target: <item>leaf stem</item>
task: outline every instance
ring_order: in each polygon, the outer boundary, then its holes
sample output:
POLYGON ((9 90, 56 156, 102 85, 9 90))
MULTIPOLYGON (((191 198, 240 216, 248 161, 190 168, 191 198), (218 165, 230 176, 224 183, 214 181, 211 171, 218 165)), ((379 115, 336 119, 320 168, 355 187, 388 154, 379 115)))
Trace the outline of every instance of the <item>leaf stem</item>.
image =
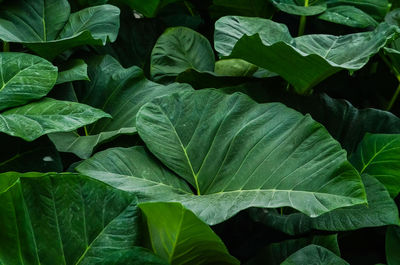
MULTIPOLYGON (((302 36, 304 33, 306 24, 306 20, 307 20, 306 16, 301 16, 300 19, 299 29, 298 32, 298 36, 302 36)), ((309 5, 309 0, 305 0, 304 7, 308 7, 309 5)))
POLYGON ((8 42, 4 41, 3 42, 3 52, 9 52, 10 50, 10 44, 8 42))
MULTIPOLYGON (((400 83, 399 84, 395 92, 390 101, 386 110, 389 111, 391 110, 398 97, 400 93, 400 83)), ((400 82, 400 80, 400 76, 397 77, 400 82)))
POLYGON ((400 73, 391 63, 382 51, 379 54, 381 58, 389 68, 391 71, 396 77, 399 83, 399 84, 388 105, 386 109, 388 111, 390 111, 392 108, 398 97, 400 93, 400 73))
POLYGON ((184 1, 184 3, 186 7, 193 18, 195 16, 193 11, 191 7, 190 6, 187 1, 184 1))
POLYGON ((85 136, 86 136, 90 135, 88 134, 87 127, 86 126, 82 127, 84 128, 85 136))

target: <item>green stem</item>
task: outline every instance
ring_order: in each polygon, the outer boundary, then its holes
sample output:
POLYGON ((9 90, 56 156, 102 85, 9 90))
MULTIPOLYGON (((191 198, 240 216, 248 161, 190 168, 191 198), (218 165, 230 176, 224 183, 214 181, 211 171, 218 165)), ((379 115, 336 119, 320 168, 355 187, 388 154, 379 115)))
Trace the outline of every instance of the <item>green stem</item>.
MULTIPOLYGON (((400 93, 400 82, 395 92, 390 101, 386 110, 389 111, 391 110, 398 97, 400 93)), ((400 76, 398 76, 399 82, 400 80, 400 76)))
POLYGON ((88 134, 87 127, 86 126, 82 127, 84 128, 85 136, 86 136, 90 135, 88 134))
POLYGON ((184 3, 186 7, 193 18, 195 16, 193 11, 188 2, 186 1, 184 1, 184 3))
MULTIPOLYGON (((306 16, 301 16, 300 21, 298 33, 298 36, 302 36, 304 33, 306 24, 306 20, 307 20, 306 16)), ((309 5, 309 0, 305 0, 304 7, 308 7, 309 5)))
POLYGON ((10 50, 10 46, 8 42, 4 41, 3 42, 3 52, 9 52, 10 50))

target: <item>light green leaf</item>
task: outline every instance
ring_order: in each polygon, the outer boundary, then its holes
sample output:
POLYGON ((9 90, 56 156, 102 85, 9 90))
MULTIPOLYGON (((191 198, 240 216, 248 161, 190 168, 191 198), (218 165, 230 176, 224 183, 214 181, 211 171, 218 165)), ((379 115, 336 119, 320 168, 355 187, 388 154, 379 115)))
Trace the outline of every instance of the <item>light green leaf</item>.
POLYGON ((153 79, 158 80, 170 77, 175 77, 182 72, 191 68, 200 71, 214 71, 215 60, 213 51, 209 42, 204 36, 191 29, 183 27, 168 28, 160 37, 157 41, 152 51, 150 71, 153 79))
POLYGON ((122 128, 115 131, 103 132, 96 135, 81 136, 75 132, 70 132, 52 133, 48 135, 50 139, 56 146, 59 152, 69 152, 75 154, 82 159, 86 159, 90 157, 96 147, 119 136, 123 134, 128 135, 135 134, 137 131, 135 127, 130 128, 122 128))
POLYGON ((329 8, 322 14, 317 18, 327 21, 348 26, 358 28, 375 27, 379 24, 375 19, 363 11, 353 6, 342 5, 344 6, 338 6, 329 8))
POLYGON ((115 189, 109 186, 76 174, 48 174, 34 173, 24 174, 12 172, 0 175, 1 180, 13 180, 13 184, 0 194, 1 205, 0 226, 0 263, 18 265, 40 264, 44 265, 63 264, 78 264, 82 265, 97 264, 116 264, 120 265, 151 264, 165 264, 149 252, 138 246, 142 238, 141 218, 136 202, 135 196, 115 189))
POLYGON ((20 137, 27 141, 32 141, 43 135, 54 132, 61 132, 70 131, 94 122, 105 117, 111 118, 110 115, 102 111, 83 104, 66 101, 59 101, 48 98, 24 106, 11 109, 0 114, 0 131, 10 135, 20 137))
POLYGON ((399 194, 400 190, 400 134, 371 134, 367 133, 350 160, 360 173, 361 174, 367 174, 373 176, 383 184, 393 198, 399 194))
POLYGON ((143 203, 139 205, 146 218, 148 226, 151 244, 155 253, 166 260, 173 265, 196 264, 239 264, 239 261, 230 255, 223 242, 213 231, 209 226, 197 218, 195 214, 188 210, 178 203, 143 203))
POLYGON ((22 53, 4 53, 0 53, 0 103, 1 101, 0 110, 25 104, 33 100, 41 98, 47 94, 53 87, 57 78, 57 67, 54 66, 49 62, 39 57, 22 53))
POLYGON ((200 196, 194 196, 188 189, 171 185, 173 180, 178 178, 165 169, 151 161, 151 157, 136 154, 136 149, 124 150, 114 149, 115 155, 105 151, 82 163, 76 170, 82 173, 128 191, 135 192, 148 201, 178 201, 194 212, 203 220, 210 224, 222 222, 241 210, 251 207, 262 207, 271 208, 290 206, 314 217, 337 208, 365 203, 365 196, 360 177, 356 171, 346 160, 346 152, 341 149, 339 144, 331 138, 324 128, 308 116, 304 116, 280 104, 258 104, 241 94, 229 96, 213 90, 203 90, 196 92, 181 92, 158 98, 143 106, 137 116, 137 128, 140 135, 150 149, 164 164, 190 183, 200 196), (149 174, 152 179, 152 184, 145 181, 149 174), (150 174, 152 166, 157 172, 150 174), (158 177, 163 179, 161 185, 158 177))
POLYGON ((287 13, 294 15, 307 16, 311 16, 323 13, 323 12, 327 9, 326 0, 313 0, 307 1, 307 5, 306 7, 305 0, 271 0, 275 7, 276 7, 280 10, 287 13))
POLYGON ((331 265, 350 265, 346 261, 337 256, 332 252, 320 246, 314 245, 310 245, 293 254, 284 261, 281 265, 299 265, 310 264, 331 265))
POLYGON ((56 84, 60 84, 69 82, 73 81, 84 80, 89 80, 89 78, 87 74, 87 65, 83 60, 79 59, 75 59, 64 64, 65 68, 60 72, 59 73, 56 84))
POLYGON ((109 5, 104 5, 86 8, 70 15, 70 7, 67 0, 32 0, 30 1, 18 0, 11 3, 2 5, 0 9, 0 39, 4 41, 11 42, 22 43, 44 58, 52 59, 60 53, 71 48, 82 45, 105 45, 106 40, 115 41, 118 33, 119 25, 119 8, 109 5))
POLYGON ((399 224, 399 213, 396 205, 383 185, 373 177, 367 175, 363 175, 363 180, 367 195, 368 205, 360 205, 338 209, 332 211, 315 218, 310 218, 303 214, 299 213, 295 213, 287 215, 282 215, 274 209, 251 209, 251 213, 254 220, 261 222, 270 227, 274 228, 291 235, 301 234, 309 232, 313 230, 342 231, 354 230, 369 227, 374 227, 399 224))
POLYGON ((400 227, 396 227, 392 226, 394 227, 388 227, 386 234, 386 257, 388 265, 396 265, 400 264, 400 227))
POLYGON ((400 33, 400 29, 385 23, 380 24, 374 31, 340 36, 318 34, 292 38, 286 26, 266 19, 228 16, 216 21, 215 42, 215 48, 222 57, 239 58, 271 71, 280 75, 288 82, 293 85, 298 93, 309 93, 310 89, 326 78, 343 69, 354 71, 363 67, 373 55, 377 53, 386 43, 400 33))

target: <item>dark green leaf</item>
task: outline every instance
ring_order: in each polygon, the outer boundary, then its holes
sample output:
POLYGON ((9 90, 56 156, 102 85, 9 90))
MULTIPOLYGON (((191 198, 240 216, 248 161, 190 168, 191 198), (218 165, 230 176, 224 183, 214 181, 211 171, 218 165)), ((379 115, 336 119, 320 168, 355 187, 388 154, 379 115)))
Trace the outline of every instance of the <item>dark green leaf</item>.
POLYGON ((1 6, 0 13, 0 39, 4 41, 11 42, 21 43, 25 45, 41 56, 52 60, 58 54, 70 48, 86 44, 95 45, 105 45, 106 40, 115 41, 118 33, 119 25, 119 8, 109 5, 105 5, 86 8, 70 15, 70 7, 67 0, 32 0, 28 1, 18 0, 1 6))
MULTIPOLYGON (((129 194, 76 174, 48 174, 34 173, 24 174, 11 172, 0 175, 0 179, 4 180, 11 179, 12 186, 0 193, 0 204, 0 262, 13 265, 26 264, 41 264, 45 265, 62 264, 122 264, 147 264, 152 254, 137 246, 142 240, 140 225, 141 221, 140 213, 136 205, 136 198, 129 194), (126 259, 136 255, 135 259, 126 259)), ((153 256, 152 261, 158 260, 153 256)), ((162 264, 161 261, 153 264, 162 264)))
POLYGON ((25 104, 33 100, 41 98, 46 95, 53 87, 57 78, 57 68, 47 61, 39 57, 27 54, 19 53, 0 53, 0 79, 1 83, 0 94, 0 111, 8 108, 25 104))
POLYGON ((150 236, 151 244, 155 253, 166 260, 173 265, 196 264, 200 265, 204 264, 239 264, 239 261, 230 255, 223 242, 212 230, 209 226, 197 218, 195 214, 188 210, 178 203, 143 203, 139 205, 146 218, 150 236))
POLYGON ((252 209, 252 215, 254 219, 274 228, 282 231, 288 234, 293 235, 306 233, 312 230, 346 231, 370 227, 374 227, 399 224, 399 217, 398 210, 396 205, 383 185, 373 177, 367 175, 363 175, 363 180, 367 194, 368 205, 360 205, 338 209, 332 211, 315 218, 310 218, 303 214, 299 213, 295 213, 287 215, 282 215, 273 209, 269 210, 252 209))
POLYGON ((322 247, 315 245, 310 245, 300 250, 293 254, 284 261, 281 265, 294 265, 313 264, 318 265, 316 264, 325 265, 350 265, 346 261, 337 256, 332 252, 322 247))
POLYGON ((199 71, 214 71, 215 60, 213 51, 209 42, 205 37, 193 30, 184 27, 168 28, 161 37, 160 37, 152 50, 150 71, 153 79, 158 80, 170 77, 175 77, 182 72, 190 68, 199 71))
POLYGON ((360 174, 367 174, 375 177, 385 186, 393 198, 399 194, 400 190, 400 134, 366 134, 364 138, 358 147, 356 152, 352 155, 351 160, 352 164, 356 167, 360 174))
POLYGON ((386 257, 388 265, 396 265, 400 264, 400 228, 396 227, 392 226, 394 227, 388 227, 386 235, 386 257))
POLYGON ((337 6, 346 5, 353 6, 361 10, 370 15, 374 18, 378 20, 382 20, 382 18, 384 18, 386 14, 389 10, 389 1, 387 0, 326 0, 328 7, 333 7, 337 6))
POLYGON ((338 6, 329 8, 322 14, 317 18, 327 21, 348 26, 357 28, 376 27, 379 23, 369 15, 363 11, 353 6, 342 5, 344 6, 338 6))
POLYGON ((125 3, 131 7, 131 8, 136 10, 142 14, 147 17, 152 17, 156 16, 159 10, 169 4, 175 2, 180 1, 182 0, 120 0, 120 1, 125 3))
POLYGON ((311 16, 323 13, 323 12, 327 9, 326 0, 313 0, 309 1, 307 0, 307 6, 305 5, 306 0, 271 0, 275 7, 276 7, 280 10, 287 13, 295 15, 306 16, 311 16))
POLYGON ((0 131, 10 135, 20 137, 27 141, 32 141, 43 135, 54 132, 64 132, 73 130, 96 121, 105 117, 111 118, 111 116, 104 112, 86 105, 73 102, 63 101, 59 101, 48 98, 24 106, 11 109, 0 114, 0 131))
POLYGON ((224 17, 216 22, 215 41, 215 48, 221 55, 231 58, 240 58, 278 74, 294 86, 298 93, 307 93, 314 86, 326 78, 343 69, 354 71, 360 69, 367 63, 371 56, 377 53, 386 43, 400 32, 399 28, 382 23, 374 31, 341 36, 325 35, 308 35, 292 38, 286 26, 267 19, 238 17, 224 17))
POLYGON ((80 59, 76 59, 69 62, 65 64, 65 69, 62 69, 58 76, 56 84, 60 84, 70 82, 72 81, 85 80, 89 81, 89 78, 87 74, 87 65, 84 61, 80 59))

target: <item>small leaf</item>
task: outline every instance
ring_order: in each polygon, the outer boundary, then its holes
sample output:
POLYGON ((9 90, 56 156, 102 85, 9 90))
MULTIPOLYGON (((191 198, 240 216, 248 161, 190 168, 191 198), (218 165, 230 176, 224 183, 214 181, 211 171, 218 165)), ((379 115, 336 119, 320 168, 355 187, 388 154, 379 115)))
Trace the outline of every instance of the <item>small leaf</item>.
POLYGON ((351 6, 343 5, 345 6, 338 6, 329 8, 322 14, 317 18, 327 21, 348 26, 358 28, 375 27, 379 24, 377 21, 363 11, 355 7, 351 6))
POLYGON ((152 51, 151 58, 151 64, 150 69, 152 77, 156 80, 158 80, 170 77, 174 77, 188 69, 194 69, 198 71, 214 71, 215 60, 213 51, 209 42, 205 37, 193 30, 183 27, 169 28, 164 32, 157 41, 152 51))
POLYGON ((11 53, 0 53, 0 103, 1 101, 0 110, 25 104, 33 100, 44 97, 53 87, 57 78, 57 68, 47 61, 39 57, 22 53, 11 53))
POLYGON ((346 261, 337 256, 332 252, 320 246, 314 245, 310 245, 300 250, 293 254, 284 261, 281 265, 302 265, 307 264, 340 265, 350 265, 346 261))
POLYGON ((271 0, 275 7, 276 7, 280 10, 289 14, 303 16, 311 16, 323 13, 327 8, 326 1, 327 0, 313 0, 309 1, 307 0, 307 6, 305 6, 305 0, 271 0))
POLYGON ((105 117, 111 118, 110 115, 102 111, 83 104, 66 101, 59 101, 48 98, 43 99, 43 100, 20 107, 11 109, 0 114, 0 131, 10 135, 20 137, 27 141, 32 141, 41 136, 49 133, 70 131, 94 122, 105 117))
POLYGON ((211 228, 200 220, 190 211, 186 209, 179 203, 143 203, 139 205, 146 218, 147 222, 152 246, 155 253, 166 260, 173 265, 196 264, 227 264, 239 264, 239 261, 230 255, 221 239, 213 232, 211 228))
POLYGON ((367 174, 373 176, 385 185, 390 194, 394 198, 399 194, 400 190, 400 134, 371 134, 367 133, 362 141, 359 145, 356 152, 352 155, 351 160, 352 164, 356 167, 360 174, 367 174))
POLYGON ((76 59, 68 62, 65 64, 65 68, 60 72, 59 73, 56 84, 60 84, 74 81, 83 80, 89 80, 89 78, 87 74, 87 65, 84 61, 80 59, 76 59))

